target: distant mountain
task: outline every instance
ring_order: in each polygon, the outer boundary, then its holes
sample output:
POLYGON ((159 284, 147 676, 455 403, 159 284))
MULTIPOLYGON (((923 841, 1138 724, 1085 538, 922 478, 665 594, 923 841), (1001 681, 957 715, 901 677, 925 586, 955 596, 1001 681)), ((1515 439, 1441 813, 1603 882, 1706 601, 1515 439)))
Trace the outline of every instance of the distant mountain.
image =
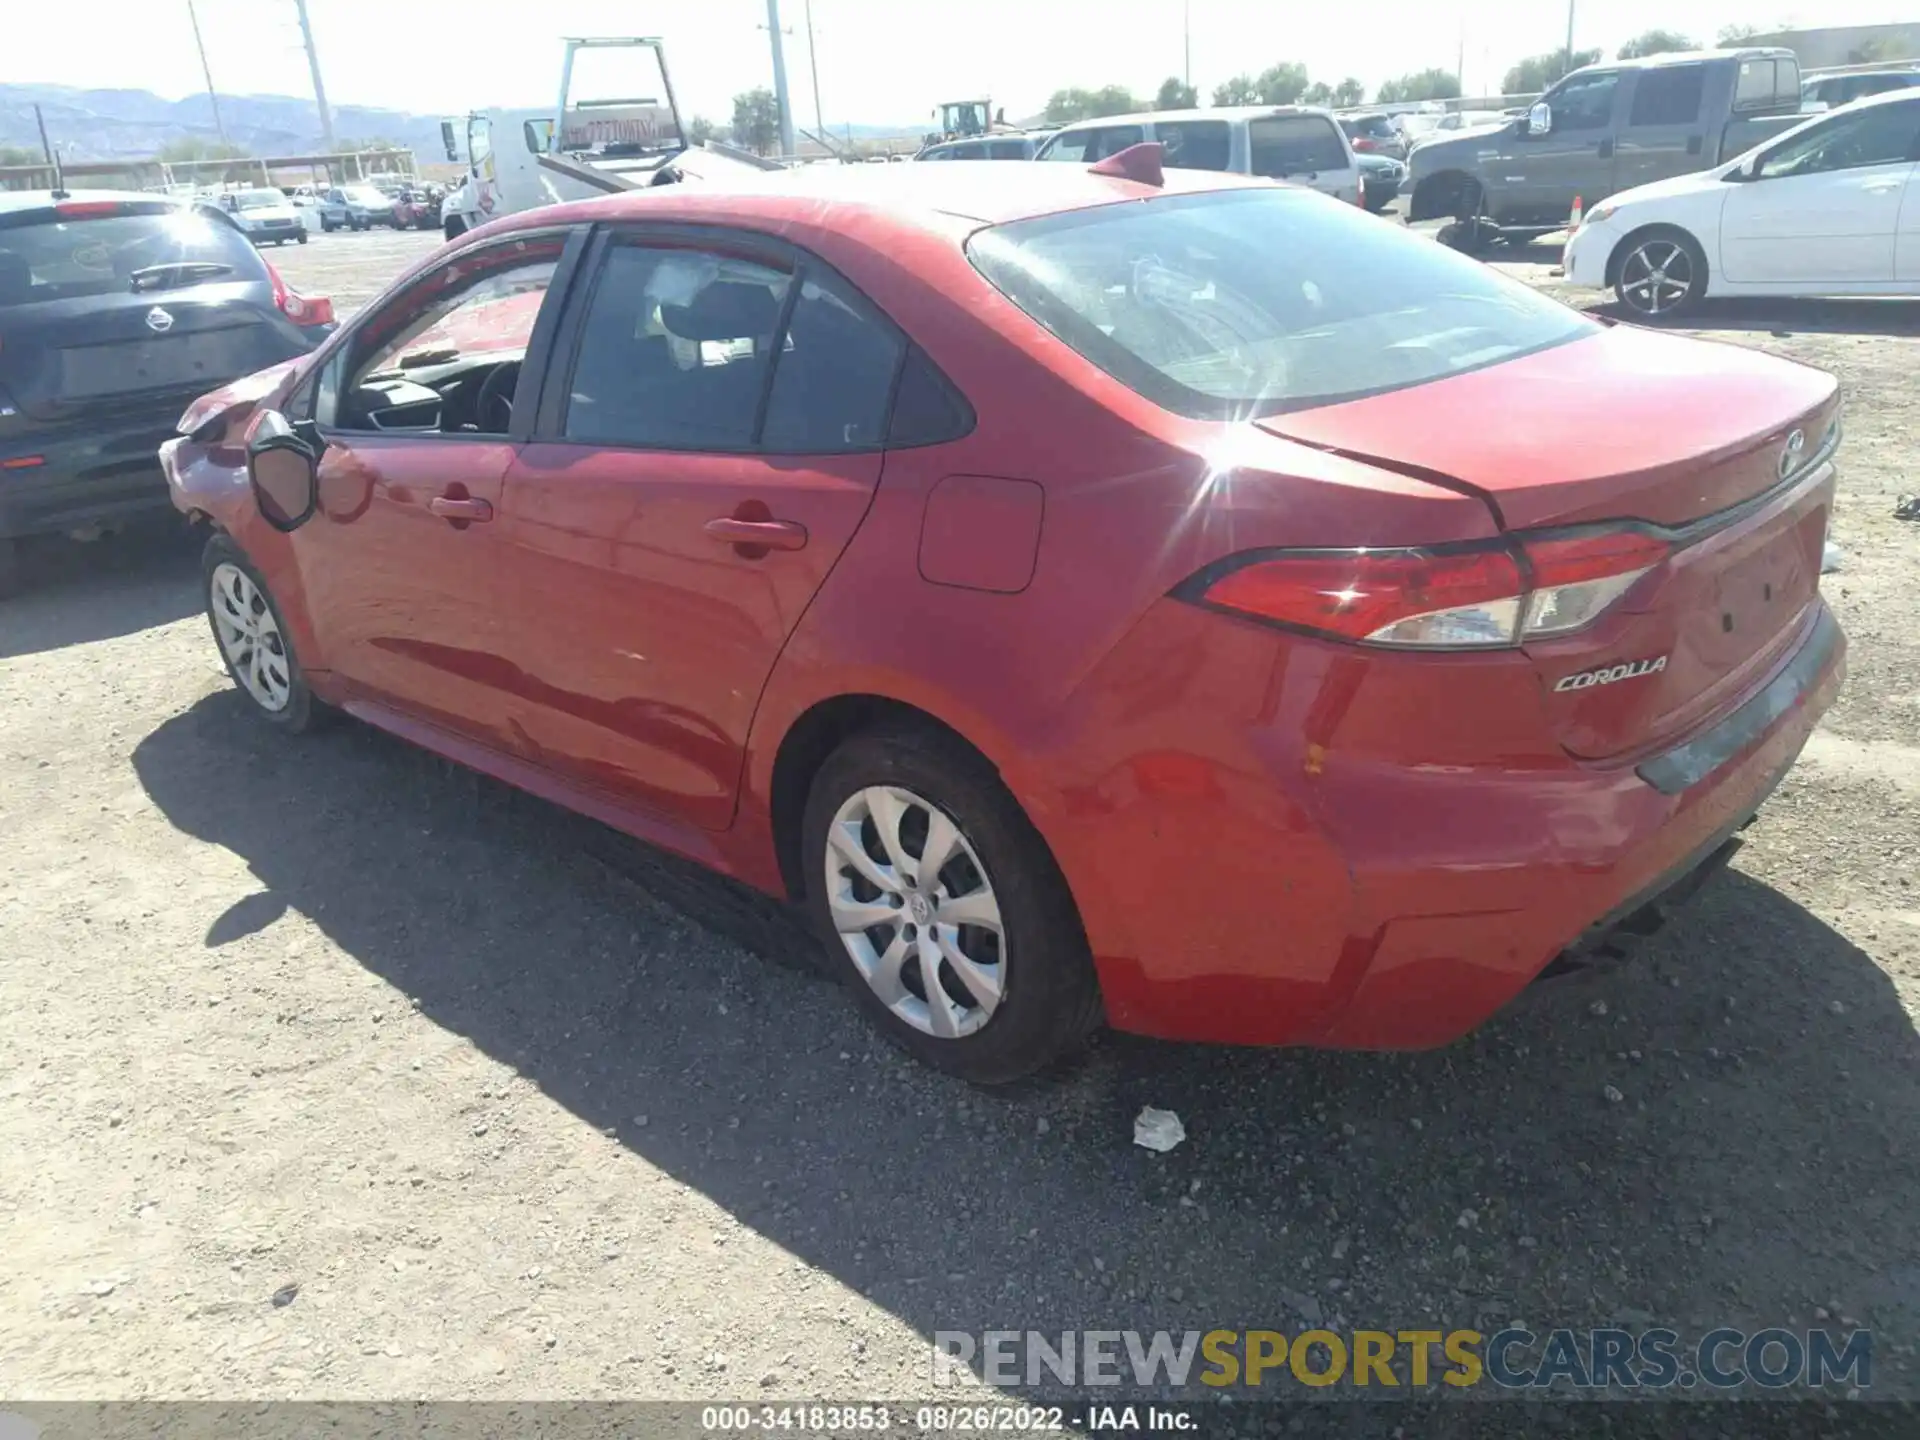
MULTIPOLYGON (((171 141, 190 138, 216 143, 220 138, 208 96, 203 93, 172 102, 145 90, 93 89, 27 84, 0 84, 0 144, 38 151, 40 143, 32 106, 41 105, 50 138, 70 160, 109 160, 151 157, 171 141)), ((228 140, 252 154, 266 158, 320 152, 324 147, 316 106, 311 100, 285 96, 221 94, 218 107, 228 140)), ((334 131, 339 142, 387 140, 414 150, 423 163, 441 159, 440 116, 344 104, 333 108, 334 131)), ((850 129, 856 141, 920 135, 925 126, 853 124, 850 129)), ((850 127, 830 123, 830 135, 840 140, 850 127)))
MULTIPOLYGON (((40 142, 32 106, 40 104, 49 136, 67 159, 110 160, 151 156, 172 141, 190 137, 216 143, 220 137, 208 96, 203 93, 173 102, 143 90, 83 89, 52 85, 0 84, 0 144, 38 151, 40 142)), ((317 109, 311 100, 281 96, 221 94, 218 102, 228 140, 253 154, 266 157, 313 153, 324 149, 317 109)), ((440 154, 439 117, 378 108, 346 105, 333 107, 334 133, 340 141, 388 140, 415 150, 424 161, 440 154)))

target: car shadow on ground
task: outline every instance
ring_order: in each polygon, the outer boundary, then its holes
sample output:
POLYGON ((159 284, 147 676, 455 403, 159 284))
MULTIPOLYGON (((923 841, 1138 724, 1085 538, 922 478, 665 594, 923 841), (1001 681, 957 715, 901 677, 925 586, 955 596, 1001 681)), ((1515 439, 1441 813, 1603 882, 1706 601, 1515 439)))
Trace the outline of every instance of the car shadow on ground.
MULTIPOLYGON (((737 895, 668 866, 679 909, 654 899, 643 852, 607 845, 605 831, 350 722, 297 742, 268 732, 223 691, 169 720, 140 741, 133 758, 144 788, 174 826, 243 857, 265 891, 213 922, 208 943, 255 928, 283 905, 310 917, 350 957, 409 997, 420 1013, 518 1071, 566 1109, 929 1336, 936 1330, 1461 1325, 1673 1324, 1679 1329, 1815 1325, 1814 1309, 1910 1337, 1920 1322, 1920 1170, 1911 1141, 1920 1118, 1920 1045, 1892 984, 1867 956, 1797 903, 1733 871, 1623 970, 1544 984, 1474 1037, 1439 1052, 1399 1056, 1251 1051, 1110 1039, 1073 1071, 1001 1094, 976 1091, 912 1064, 867 1032, 847 998, 816 975, 798 929, 760 932, 787 965, 763 964, 705 927, 729 927, 737 895), (1165 1156, 1132 1145, 1132 1119, 1143 1103, 1177 1110, 1190 1138, 1165 1156)), ((1905 1360, 1876 1353, 1877 1393, 1893 1391, 1905 1360)))
MULTIPOLYGON (((1897 337, 1920 337, 1920 302, 1900 299, 1778 299, 1743 297, 1707 300, 1675 323, 1677 328, 1695 332, 1732 331, 1760 332, 1782 337, 1800 333, 1843 334, 1897 337)), ((1615 300, 1588 307, 1591 314, 1632 323, 1648 323, 1615 300)))
POLYGON ((180 619, 201 609, 198 560, 205 536, 180 523, 164 522, 141 526, 85 544, 62 537, 36 537, 23 544, 18 594, 0 600, 0 658, 31 654, 133 633, 180 619))

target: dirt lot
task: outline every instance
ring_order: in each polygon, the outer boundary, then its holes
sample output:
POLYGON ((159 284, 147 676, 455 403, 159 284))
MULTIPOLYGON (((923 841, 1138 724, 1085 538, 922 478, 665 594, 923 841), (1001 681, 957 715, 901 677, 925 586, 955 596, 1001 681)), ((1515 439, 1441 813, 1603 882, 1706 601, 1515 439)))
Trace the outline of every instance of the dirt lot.
MULTIPOLYGON (((990 1328, 1558 1324, 1872 1326, 1876 1393, 1920 1394, 1920 1066, 1920 528, 1890 515, 1914 479, 1920 315, 1913 306, 1802 306, 1717 312, 1712 333, 1836 370, 1851 399, 1835 531, 1847 563, 1826 585, 1854 645, 1847 692, 1725 876, 1624 971, 1541 987, 1480 1034, 1441 1053, 1401 1056, 1250 1053, 1113 1040, 1068 1078, 989 1096, 916 1068, 871 1038, 844 997, 806 972, 801 938, 772 929, 744 949, 727 892, 660 867, 589 826, 353 725, 291 743, 249 722, 219 669, 197 598, 194 544, 165 538, 46 554, 38 589, 0 608, 0 1014, 1 1394, 13 1397, 902 1397, 926 1393, 932 1331, 990 1328), (1143 1102, 1179 1111, 1191 1138, 1165 1157, 1129 1143, 1143 1102)), ((434 236, 333 235, 273 257, 296 285, 360 304, 434 236)), ((1545 250, 1504 261, 1547 284, 1545 250)))

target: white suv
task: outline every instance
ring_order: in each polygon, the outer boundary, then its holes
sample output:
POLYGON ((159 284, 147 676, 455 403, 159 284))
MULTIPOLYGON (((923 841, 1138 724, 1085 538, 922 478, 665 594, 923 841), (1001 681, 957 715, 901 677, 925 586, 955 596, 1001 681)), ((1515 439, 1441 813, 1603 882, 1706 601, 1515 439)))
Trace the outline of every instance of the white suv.
POLYGON ((1065 126, 1038 151, 1035 160, 1093 163, 1143 141, 1157 141, 1165 146, 1165 164, 1170 167, 1252 174, 1292 181, 1352 203, 1361 203, 1361 176, 1347 137, 1330 112, 1312 107, 1260 106, 1160 112, 1085 120, 1065 126))

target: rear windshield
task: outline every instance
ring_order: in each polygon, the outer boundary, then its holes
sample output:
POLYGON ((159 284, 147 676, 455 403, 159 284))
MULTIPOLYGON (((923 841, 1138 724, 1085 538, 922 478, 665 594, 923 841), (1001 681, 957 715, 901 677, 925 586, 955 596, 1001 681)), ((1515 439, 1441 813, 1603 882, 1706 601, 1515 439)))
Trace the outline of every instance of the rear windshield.
POLYGON ((1405 388, 1498 363, 1598 332, 1596 322, 1444 246, 1313 192, 1278 187, 1184 196, 1083 210, 986 229, 969 241, 969 258, 993 285, 1084 357, 1162 408, 1199 419, 1255 418, 1405 388))
POLYGON ((1377 138, 1393 138, 1396 132, 1387 117, 1383 115, 1371 115, 1348 120, 1342 122, 1349 135, 1354 136, 1362 135, 1377 138))
POLYGON ((228 267, 230 274, 209 272, 206 279, 261 279, 263 265, 250 243, 226 221, 186 209, 158 213, 117 215, 62 220, 52 216, 0 224, 0 307, 133 290, 135 273, 151 267, 200 262, 228 267))
POLYGON ((1314 115, 1264 117, 1251 121, 1248 128, 1251 173, 1275 178, 1346 169, 1350 163, 1342 135, 1329 118, 1314 115))
POLYGON ((237 209, 246 210, 285 207, 288 202, 286 197, 278 191, 257 190, 242 192, 237 196, 237 209))

